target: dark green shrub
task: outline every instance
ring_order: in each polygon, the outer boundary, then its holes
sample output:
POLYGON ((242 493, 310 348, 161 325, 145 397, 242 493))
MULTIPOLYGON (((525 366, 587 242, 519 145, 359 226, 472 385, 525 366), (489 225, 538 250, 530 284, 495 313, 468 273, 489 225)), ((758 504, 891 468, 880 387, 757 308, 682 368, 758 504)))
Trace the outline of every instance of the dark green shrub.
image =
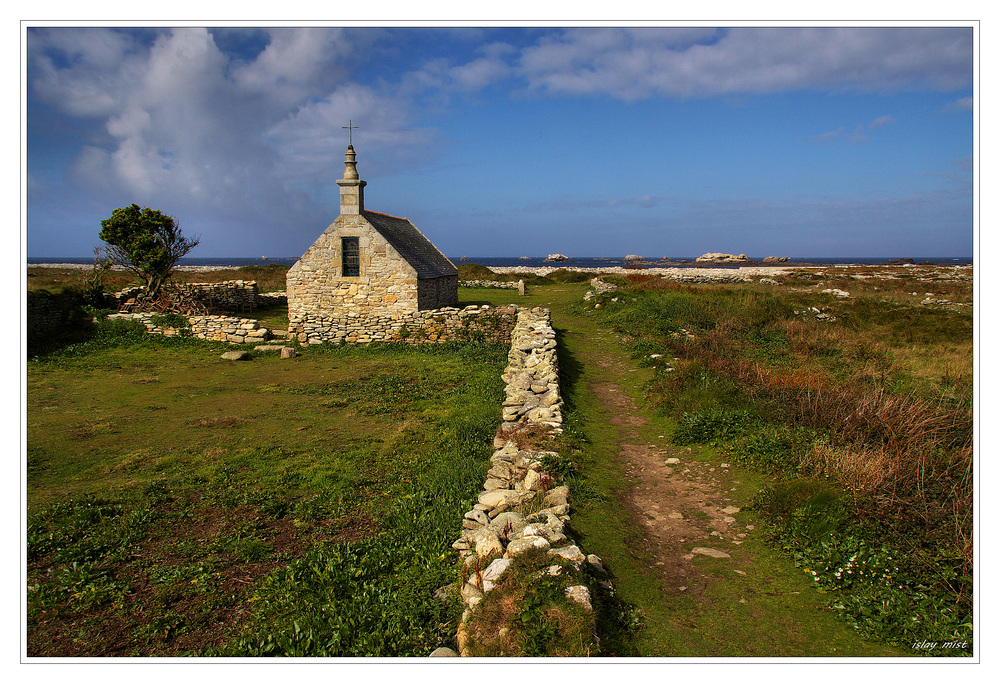
POLYGON ((848 510, 839 491, 829 484, 818 480, 797 478, 778 482, 762 491, 754 500, 754 508, 761 511, 771 522, 780 526, 783 535, 797 539, 813 541, 836 529, 848 517, 848 510))
POLYGON ((680 445, 700 443, 719 443, 729 441, 745 434, 750 427, 759 424, 759 420, 746 411, 738 411, 723 409, 709 409, 691 413, 684 413, 674 431, 672 438, 673 443, 680 445))
POLYGON ((187 317, 176 313, 165 313, 151 316, 150 321, 155 326, 163 328, 175 328, 179 329, 191 327, 187 317))

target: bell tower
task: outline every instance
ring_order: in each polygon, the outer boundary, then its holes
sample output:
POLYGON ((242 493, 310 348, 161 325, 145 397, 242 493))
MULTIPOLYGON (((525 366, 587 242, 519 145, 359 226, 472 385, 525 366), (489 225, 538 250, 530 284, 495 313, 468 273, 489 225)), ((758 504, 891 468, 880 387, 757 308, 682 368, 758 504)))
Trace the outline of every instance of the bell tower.
POLYGON ((367 181, 360 180, 356 167, 356 155, 353 144, 349 144, 345 157, 345 170, 343 178, 336 181, 340 188, 341 205, 340 213, 358 215, 364 211, 364 189, 367 181))

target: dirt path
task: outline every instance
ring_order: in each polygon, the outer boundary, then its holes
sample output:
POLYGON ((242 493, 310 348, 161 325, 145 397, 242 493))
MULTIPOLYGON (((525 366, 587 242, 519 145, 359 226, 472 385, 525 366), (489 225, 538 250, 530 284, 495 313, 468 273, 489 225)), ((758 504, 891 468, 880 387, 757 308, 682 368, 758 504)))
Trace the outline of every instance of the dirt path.
POLYGON ((863 641, 851 625, 840 619, 813 588, 809 574, 766 544, 754 524, 759 524, 753 511, 741 511, 764 484, 759 475, 725 462, 726 457, 710 448, 671 445, 667 425, 637 402, 650 371, 630 356, 617 336, 573 309, 585 290, 577 285, 548 289, 532 303, 550 308, 561 342, 560 363, 577 422, 586 438, 578 454, 593 492, 573 518, 587 551, 605 558, 613 572, 618 596, 635 610, 642 627, 624 648, 637 648, 636 655, 664 657, 817 657, 840 656, 871 657, 908 655, 908 650, 863 641))
MULTIPOLYGON (((590 387, 609 416, 609 422, 619 427, 618 459, 624 473, 627 494, 625 504, 633 518, 640 523, 646 534, 644 551, 653 557, 671 593, 701 594, 709 578, 695 568, 693 561, 695 554, 734 559, 737 566, 742 559, 738 548, 747 533, 733 516, 740 510, 728 495, 728 464, 712 465, 692 458, 690 448, 645 443, 641 433, 647 422, 633 401, 617 382, 606 380, 590 387)), ((604 377, 619 377, 628 370, 616 359, 606 357, 596 362, 605 372, 604 377)))

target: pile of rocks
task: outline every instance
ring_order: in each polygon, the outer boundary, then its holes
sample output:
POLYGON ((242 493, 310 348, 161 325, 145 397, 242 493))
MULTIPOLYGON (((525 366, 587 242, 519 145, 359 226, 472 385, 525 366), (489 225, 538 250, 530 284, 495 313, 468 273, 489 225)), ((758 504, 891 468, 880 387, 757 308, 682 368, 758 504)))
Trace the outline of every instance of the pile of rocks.
POLYGON ((562 402, 559 390, 555 332, 550 323, 550 312, 545 309, 520 310, 511 335, 511 345, 508 357, 508 365, 502 377, 506 384, 502 418, 503 424, 501 431, 515 431, 519 426, 536 424, 548 427, 555 431, 561 431, 562 417, 562 402))
POLYGON ((599 278, 593 278, 590 282, 592 289, 587 291, 584 296, 584 301, 588 301, 594 297, 600 294, 617 291, 619 288, 615 285, 605 282, 599 278))
POLYGON ((829 309, 826 307, 821 308, 815 307, 811 307, 805 310, 795 310, 794 313, 797 316, 806 316, 813 315, 818 320, 828 322, 834 322, 838 319, 831 314, 827 313, 829 309))

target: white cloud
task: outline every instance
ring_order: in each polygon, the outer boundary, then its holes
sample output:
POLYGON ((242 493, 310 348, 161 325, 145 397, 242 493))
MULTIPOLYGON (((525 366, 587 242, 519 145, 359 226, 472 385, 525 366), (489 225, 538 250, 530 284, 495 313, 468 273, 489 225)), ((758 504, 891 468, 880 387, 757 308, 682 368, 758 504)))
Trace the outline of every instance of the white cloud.
POLYGON ((866 132, 870 133, 884 127, 894 124, 895 120, 890 115, 884 115, 873 120, 867 124, 857 124, 851 133, 847 134, 844 126, 841 126, 834 130, 810 138, 810 141, 819 142, 843 138, 849 142, 855 144, 862 144, 868 142, 870 139, 866 132))
POLYGON ((73 116, 90 118, 108 116, 120 105, 120 97, 134 81, 134 72, 136 43, 131 35, 107 29, 39 29, 31 32, 28 37, 27 56, 31 76, 30 85, 35 95, 52 106, 73 116))
POLYGON ((267 131, 265 138, 278 152, 281 159, 280 172, 282 176, 300 182, 314 180, 326 174, 326 183, 341 176, 346 133, 342 128, 351 119, 365 123, 353 133, 355 141, 362 141, 366 156, 383 149, 410 146, 424 146, 430 142, 432 131, 408 127, 408 113, 404 104, 392 98, 382 95, 370 88, 348 83, 335 90, 322 100, 304 106, 267 131))
MULTIPOLYGON (((96 130, 70 169, 70 178, 89 189, 130 197, 148 204, 175 202, 244 214, 252 198, 274 196, 312 173, 332 170, 343 149, 339 118, 369 114, 370 136, 386 120, 400 130, 403 107, 385 97, 373 97, 360 87, 343 86, 345 68, 338 62, 353 55, 352 44, 342 30, 280 30, 266 31, 267 45, 251 58, 240 60, 238 55, 221 51, 208 30, 188 27, 144 35, 92 29, 57 29, 29 34, 32 95, 73 117, 87 116, 103 122, 103 135, 96 130), (323 159, 325 137, 337 134, 337 155, 323 159), (332 91, 333 111, 313 100, 332 91), (273 148, 275 140, 288 146, 273 148)), ((368 40, 370 32, 358 32, 357 40, 368 40)))
POLYGON ((233 67, 233 79, 242 92, 266 96, 271 106, 283 106, 293 105, 318 91, 324 92, 344 80, 348 72, 344 63, 350 61, 357 51, 363 51, 370 34, 366 32, 349 32, 344 29, 279 29, 266 30, 269 41, 268 46, 251 62, 233 67))
POLYGON ((829 140, 840 137, 844 134, 844 128, 845 127, 841 126, 836 129, 813 137, 811 140, 816 141, 822 141, 829 140))
POLYGON ((629 30, 607 29, 571 29, 550 37, 523 51, 520 69, 532 89, 555 94, 580 95, 609 95, 628 100, 657 96, 704 97, 726 94, 754 94, 806 89, 836 89, 874 91, 926 88, 950 90, 970 85, 972 72, 972 29, 886 28, 741 28, 718 32, 665 28, 629 30))
POLYGON ((876 130, 880 128, 894 124, 895 122, 894 118, 888 115, 884 115, 873 120, 867 126, 867 130, 872 131, 876 130))
POLYGON ((972 111, 974 104, 974 98, 970 96, 971 97, 966 97, 960 98, 950 103, 943 108, 943 111, 972 111))

